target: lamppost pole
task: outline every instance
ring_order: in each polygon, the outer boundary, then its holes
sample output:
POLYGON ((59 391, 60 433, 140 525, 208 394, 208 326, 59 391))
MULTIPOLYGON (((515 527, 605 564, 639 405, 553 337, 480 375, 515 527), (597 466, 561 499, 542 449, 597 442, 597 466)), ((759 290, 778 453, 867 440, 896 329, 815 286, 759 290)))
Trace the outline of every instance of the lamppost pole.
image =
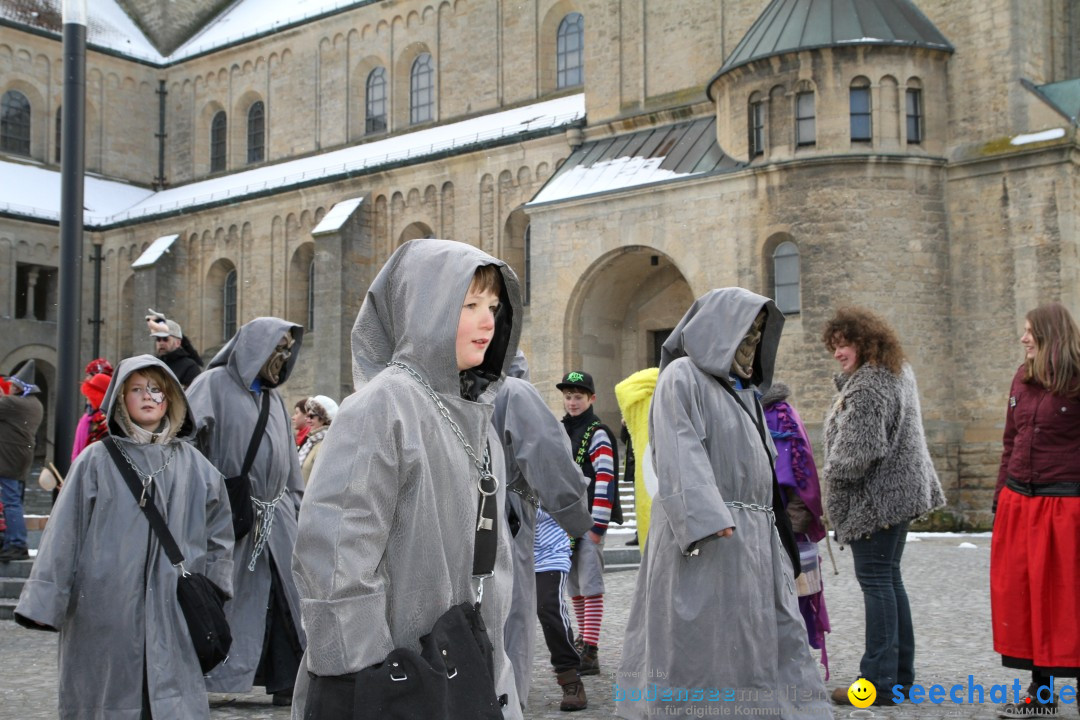
POLYGON ((54 462, 60 472, 66 476, 70 463, 70 455, 80 407, 82 274, 83 224, 85 154, 84 150, 87 8, 87 0, 63 0, 63 94, 62 111, 59 300, 57 351, 57 376, 54 417, 54 462))

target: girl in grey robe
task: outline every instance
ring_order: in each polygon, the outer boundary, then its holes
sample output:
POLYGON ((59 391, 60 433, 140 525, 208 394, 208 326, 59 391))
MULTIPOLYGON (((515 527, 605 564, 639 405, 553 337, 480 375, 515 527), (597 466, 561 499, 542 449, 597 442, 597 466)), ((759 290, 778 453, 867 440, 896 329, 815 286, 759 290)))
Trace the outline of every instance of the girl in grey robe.
POLYGON ((302 505, 293 569, 300 594, 308 647, 297 681, 292 717, 304 718, 309 673, 331 677, 353 673, 380 662, 396 647, 420 650, 419 640, 450 606, 476 599, 471 575, 478 500, 478 470, 462 444, 462 437, 480 458, 488 447, 493 474, 501 480, 494 501, 500 509, 495 571, 483 589, 482 614, 494 648, 496 694, 504 696, 503 717, 522 718, 512 669, 505 653, 502 634, 510 603, 512 568, 509 533, 505 518, 505 469, 499 441, 491 424, 492 405, 477 401, 485 383, 499 378, 513 358, 520 332, 521 303, 517 278, 506 264, 466 244, 427 238, 406 243, 394 252, 371 285, 352 331, 355 392, 343 401, 314 469, 302 505), (503 283, 503 305, 481 366, 461 373, 455 358, 456 329, 475 270, 484 265, 497 266, 503 283), (428 383, 463 437, 459 436, 414 373, 428 383))
POLYGON ((660 487, 652 505, 651 527, 627 626, 622 661, 613 690, 617 714, 624 718, 709 716, 715 714, 757 714, 796 720, 832 717, 823 684, 809 652, 804 623, 799 612, 791 562, 774 523, 771 437, 765 440, 756 425, 765 421, 754 387, 765 391, 771 383, 775 356, 784 319, 771 300, 737 287, 710 291, 695 302, 663 345, 658 381, 651 405, 649 426, 652 458, 660 487), (737 383, 732 371, 737 352, 762 310, 765 319, 749 379, 737 383), (739 399, 726 392, 720 381, 728 384, 739 399), (725 537, 717 536, 732 527, 734 532, 725 537))
POLYGON ((304 641, 300 623, 300 605, 290 571, 303 483, 289 411, 276 386, 285 382, 295 366, 303 339, 303 328, 276 317, 257 317, 242 326, 186 391, 197 426, 197 446, 225 477, 239 476, 261 408, 262 392, 270 395, 269 417, 249 475, 252 500, 273 505, 261 515, 268 526, 256 527, 236 543, 234 551, 233 600, 225 606, 234 641, 228 662, 218 666, 207 676, 206 689, 215 692, 249 692, 256 681, 274 695, 274 704, 288 704, 304 641), (287 333, 290 339, 289 352, 280 353, 275 350, 287 333))
MULTIPOLYGON (((38 555, 17 606, 16 619, 26 627, 59 631, 59 717, 130 720, 210 717, 201 670, 175 593, 179 570, 173 567, 104 444, 94 442, 73 463, 43 535, 38 555)), ((231 594, 233 537, 230 508, 220 474, 189 442, 195 428, 178 380, 159 359, 143 355, 120 362, 104 398, 109 432, 143 478, 151 473, 150 493, 185 558, 185 569, 205 575, 226 594, 231 594), (133 424, 124 403, 123 385, 134 372, 156 367, 167 380, 165 425, 149 431, 133 424)))

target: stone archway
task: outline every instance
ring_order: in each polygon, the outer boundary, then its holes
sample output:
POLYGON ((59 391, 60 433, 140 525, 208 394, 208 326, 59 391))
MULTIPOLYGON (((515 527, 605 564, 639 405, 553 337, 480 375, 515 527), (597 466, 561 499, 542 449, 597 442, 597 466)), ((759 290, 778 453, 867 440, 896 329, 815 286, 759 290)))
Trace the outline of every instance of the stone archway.
POLYGON ((658 363, 654 348, 670 329, 674 327, 693 301, 693 291, 680 270, 669 257, 656 249, 644 246, 627 246, 606 254, 594 262, 581 276, 568 304, 564 338, 564 367, 582 369, 593 375, 597 388, 596 412, 612 427, 616 427, 620 418, 613 386, 634 372, 658 363))

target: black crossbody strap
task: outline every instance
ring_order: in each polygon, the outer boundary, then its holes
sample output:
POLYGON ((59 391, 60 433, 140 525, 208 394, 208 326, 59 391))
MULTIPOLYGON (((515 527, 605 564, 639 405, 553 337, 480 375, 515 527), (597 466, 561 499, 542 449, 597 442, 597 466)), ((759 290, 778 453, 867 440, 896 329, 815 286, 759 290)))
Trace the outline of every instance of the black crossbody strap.
POLYGON ((253 464, 261 442, 268 419, 270 404, 270 391, 265 389, 262 392, 262 402, 260 412, 255 429, 250 441, 240 474, 240 476, 247 476, 253 464))
MULTIPOLYGON (((171 564, 178 567, 183 563, 184 557, 151 497, 149 501, 140 506, 146 516, 152 529, 157 536, 171 564)), ((118 447, 114 438, 108 437, 101 441, 108 451, 133 495, 137 505, 142 497, 142 485, 133 468, 129 465, 118 447)))

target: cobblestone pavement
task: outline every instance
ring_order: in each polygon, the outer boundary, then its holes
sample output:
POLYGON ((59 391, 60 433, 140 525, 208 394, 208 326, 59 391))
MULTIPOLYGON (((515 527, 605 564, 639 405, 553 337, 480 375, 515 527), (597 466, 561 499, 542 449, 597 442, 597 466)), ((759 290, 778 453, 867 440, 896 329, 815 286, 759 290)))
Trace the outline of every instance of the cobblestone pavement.
MULTIPOLYGON (((988 584, 989 536, 913 536, 907 548, 903 568, 912 606, 917 638, 917 681, 925 686, 963 684, 962 698, 967 701, 968 675, 988 693, 993 684, 1012 684, 1018 674, 1002 667, 992 650, 988 584)), ((0 666, 4 669, 0 689, 0 717, 18 720, 56 718, 56 635, 23 630, 12 622, 0 622, 0 666)), ((560 693, 548 665, 540 635, 527 718, 589 720, 615 716, 610 681, 621 657, 621 639, 637 572, 609 573, 600 656, 603 674, 586 679, 590 709, 572 714, 558 712, 560 693)), ((821 552, 826 555, 826 598, 834 629, 828 640, 831 679, 826 687, 846 686, 856 678, 863 640, 862 599, 853 572, 850 552, 833 547, 840 575, 832 575, 823 543, 821 552)), ((993 704, 956 704, 947 701, 937 705, 930 703, 864 710, 836 707, 836 718, 963 718, 972 720, 997 717, 993 704)), ((268 696, 256 694, 235 696, 211 694, 213 720, 288 718, 288 709, 271 707, 268 696)), ((1063 707, 1060 717, 1075 717, 1075 705, 1063 707)))

